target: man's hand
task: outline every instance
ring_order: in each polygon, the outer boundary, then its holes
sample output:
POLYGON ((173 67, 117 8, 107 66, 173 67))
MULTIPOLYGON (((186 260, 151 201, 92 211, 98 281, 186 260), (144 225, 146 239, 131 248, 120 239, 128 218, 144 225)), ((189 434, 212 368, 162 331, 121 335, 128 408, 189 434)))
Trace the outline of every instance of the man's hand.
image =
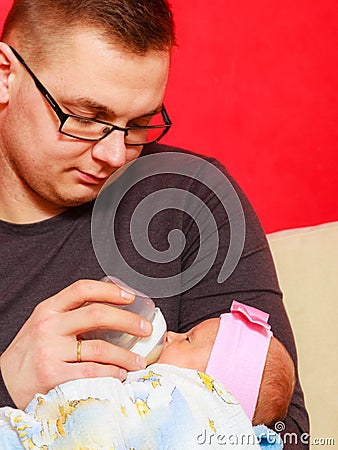
POLYGON ((81 347, 81 362, 77 363, 77 335, 98 328, 113 329, 126 332, 138 336, 147 336, 151 334, 151 324, 143 318, 133 313, 103 304, 103 302, 119 305, 129 304, 133 301, 134 295, 112 283, 88 280, 82 280, 74 283, 55 295, 40 303, 6 350, 1 356, 1 372, 9 393, 18 408, 24 409, 36 393, 46 393, 52 388, 59 384, 73 379, 111 376, 123 380, 126 376, 126 371, 142 369, 147 365, 145 359, 134 353, 101 340, 83 340, 81 347), (94 302, 84 307, 80 307, 86 302, 94 302))

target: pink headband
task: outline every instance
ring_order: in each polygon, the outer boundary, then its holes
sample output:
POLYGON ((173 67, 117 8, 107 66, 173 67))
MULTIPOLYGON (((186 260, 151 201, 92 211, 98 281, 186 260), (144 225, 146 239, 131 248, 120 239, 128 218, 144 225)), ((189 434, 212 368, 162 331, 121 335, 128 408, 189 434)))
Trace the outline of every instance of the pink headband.
POLYGON ((221 315, 219 329, 211 353, 206 371, 208 374, 217 379, 229 390, 240 403, 250 419, 252 421, 256 405, 266 358, 272 333, 268 322, 269 314, 257 309, 241 303, 234 301, 231 307, 231 313, 221 315))

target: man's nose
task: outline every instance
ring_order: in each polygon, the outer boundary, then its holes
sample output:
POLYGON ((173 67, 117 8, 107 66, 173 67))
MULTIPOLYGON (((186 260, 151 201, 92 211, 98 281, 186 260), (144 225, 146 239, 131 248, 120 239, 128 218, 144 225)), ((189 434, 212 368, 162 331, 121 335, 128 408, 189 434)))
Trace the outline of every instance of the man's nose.
POLYGON ((93 158, 97 159, 104 162, 113 168, 118 168, 123 166, 127 161, 127 149, 126 149, 124 132, 119 130, 115 130, 108 135, 108 136, 101 140, 95 143, 92 149, 93 158))

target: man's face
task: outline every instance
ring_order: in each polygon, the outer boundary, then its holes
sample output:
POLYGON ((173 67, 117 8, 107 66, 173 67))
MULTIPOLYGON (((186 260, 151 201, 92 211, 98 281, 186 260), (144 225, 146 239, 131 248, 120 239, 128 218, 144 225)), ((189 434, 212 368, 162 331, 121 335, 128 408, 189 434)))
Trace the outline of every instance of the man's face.
MULTIPOLYGON (((60 121, 36 87, 32 79, 17 60, 13 65, 13 76, 9 80, 10 93, 8 103, 1 105, 0 122, 0 166, 2 173, 2 191, 14 196, 17 202, 46 211, 46 218, 64 209, 94 199, 107 178, 118 168, 139 156, 142 147, 125 147, 123 131, 115 131, 100 142, 83 141, 62 135, 58 131, 60 121)), ((105 42, 91 31, 78 31, 69 37, 69 45, 51 58, 45 68, 38 69, 34 68, 34 72, 66 113, 102 120, 123 127, 130 125, 132 121, 160 107, 163 99, 169 66, 169 54, 156 52, 142 56, 123 52, 105 42)))
POLYGON ((179 367, 197 370, 204 372, 206 370, 211 351, 218 331, 219 323, 219 317, 202 322, 186 333, 180 333, 168 332, 167 334, 165 346, 157 363, 171 364, 179 367))

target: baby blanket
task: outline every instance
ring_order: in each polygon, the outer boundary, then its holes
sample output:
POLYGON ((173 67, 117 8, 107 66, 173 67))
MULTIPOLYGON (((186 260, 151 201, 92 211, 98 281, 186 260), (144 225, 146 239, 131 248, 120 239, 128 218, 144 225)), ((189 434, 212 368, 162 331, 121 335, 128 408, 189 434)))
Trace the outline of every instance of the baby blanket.
POLYGON ((163 364, 153 364, 144 370, 130 373, 123 383, 113 378, 84 379, 68 382, 58 386, 45 395, 37 394, 24 412, 8 407, 0 408, 0 449, 5 450, 27 449, 70 450, 96 450, 100 449, 115 450, 190 450, 203 448, 214 449, 226 446, 238 449, 256 449, 260 447, 251 423, 234 397, 218 382, 204 373, 163 364))

